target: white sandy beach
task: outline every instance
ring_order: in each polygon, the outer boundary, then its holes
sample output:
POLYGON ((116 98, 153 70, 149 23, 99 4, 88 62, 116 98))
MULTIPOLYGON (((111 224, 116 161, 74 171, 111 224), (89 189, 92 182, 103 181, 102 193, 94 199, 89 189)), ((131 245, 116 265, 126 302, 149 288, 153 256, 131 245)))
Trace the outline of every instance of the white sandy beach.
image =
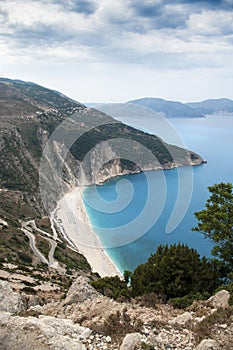
POLYGON ((93 230, 82 199, 82 188, 77 187, 62 197, 62 199, 58 202, 57 217, 57 223, 65 232, 68 237, 78 249, 80 253, 84 255, 92 268, 92 272, 98 272, 101 277, 108 276, 113 276, 117 275, 121 277, 121 274, 107 254, 105 252, 97 235, 93 230))

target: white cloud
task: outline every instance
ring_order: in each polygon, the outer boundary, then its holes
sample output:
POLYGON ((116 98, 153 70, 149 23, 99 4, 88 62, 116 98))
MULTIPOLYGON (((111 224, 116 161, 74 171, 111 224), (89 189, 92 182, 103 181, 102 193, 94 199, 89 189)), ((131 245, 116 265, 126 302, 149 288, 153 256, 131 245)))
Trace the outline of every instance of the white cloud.
POLYGON ((233 12, 225 11, 204 11, 199 14, 192 14, 187 22, 188 25, 192 32, 199 34, 203 36, 208 35, 227 35, 233 33, 233 12))
MULTIPOLYGON (((225 7, 214 7, 207 2, 183 1, 178 2, 154 0, 106 0, 80 1, 77 7, 72 6, 78 1, 52 0, 0 0, 0 46, 2 67, 15 63, 27 64, 28 69, 34 71, 36 66, 42 67, 51 78, 53 73, 44 68, 52 64, 60 69, 61 65, 65 67, 85 71, 86 81, 91 81, 103 80, 107 85, 107 80, 111 78, 110 70, 115 69, 114 79, 119 83, 117 72, 120 78, 129 72, 129 66, 131 72, 130 79, 137 75, 137 70, 140 69, 142 78, 144 72, 146 77, 160 75, 160 71, 178 72, 172 76, 178 77, 183 72, 191 71, 195 73, 196 69, 211 69, 225 71, 232 72, 231 68, 233 56, 233 10, 225 7), (101 66, 101 74, 97 68, 101 66), (155 7, 155 11, 149 11, 155 7)), ((103 81, 100 88, 107 93, 103 81)))

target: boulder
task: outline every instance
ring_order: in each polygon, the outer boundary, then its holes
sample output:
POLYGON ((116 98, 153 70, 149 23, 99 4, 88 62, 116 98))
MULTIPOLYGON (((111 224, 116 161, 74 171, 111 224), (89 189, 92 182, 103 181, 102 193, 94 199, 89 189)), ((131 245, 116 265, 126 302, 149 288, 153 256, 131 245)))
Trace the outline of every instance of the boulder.
POLYGON ((123 341, 120 347, 120 350, 135 350, 141 343, 142 337, 140 333, 130 333, 132 334, 127 334, 123 340, 123 341))
POLYGON ((79 276, 73 283, 70 288, 64 301, 64 305, 70 305, 76 303, 81 303, 85 301, 86 300, 92 300, 100 296, 100 295, 88 282, 88 280, 81 276, 79 276))
POLYGON ((17 350, 21 348, 25 350, 68 350, 86 350, 86 348, 82 342, 82 335, 90 329, 75 324, 70 320, 41 315, 39 318, 31 317, 26 317, 12 316, 11 314, 2 312, 0 315, 0 344, 3 345, 3 349, 8 350, 17 350))
POLYGON ((169 322, 173 325, 184 327, 188 327, 187 326, 191 325, 192 321, 193 321, 193 317, 191 313, 187 312, 186 312, 178 316, 169 322))
POLYGON ((222 290, 218 292, 213 296, 211 297, 207 300, 207 304, 214 308, 220 308, 220 307, 224 308, 229 306, 229 302, 230 294, 229 292, 225 290, 222 290))
POLYGON ((200 344, 196 347, 196 350, 220 350, 220 348, 218 344, 215 340, 209 339, 206 339, 202 340, 200 344))
POLYGON ((0 280, 0 311, 3 312, 18 313, 25 309, 24 308, 24 307, 22 299, 19 293, 13 291, 9 283, 10 282, 0 280))

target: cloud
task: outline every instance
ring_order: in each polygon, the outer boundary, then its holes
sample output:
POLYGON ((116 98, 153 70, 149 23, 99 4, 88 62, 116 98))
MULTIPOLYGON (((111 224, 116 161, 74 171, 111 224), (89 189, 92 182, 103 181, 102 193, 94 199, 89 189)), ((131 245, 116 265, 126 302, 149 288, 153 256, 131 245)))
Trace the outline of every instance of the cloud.
POLYGON ((85 60, 92 62, 113 62, 129 64, 143 64, 154 68, 179 69, 200 66, 217 66, 229 63, 223 59, 227 52, 228 56, 232 53, 233 19, 232 0, 196 1, 179 0, 175 2, 171 0, 66 0, 1 0, 0 5, 0 44, 3 49, 1 55, 26 55, 33 58, 61 60, 63 54, 64 60, 70 59, 85 60), (219 58, 216 61, 214 55, 219 58), (30 8, 30 17, 28 14, 30 8))
POLYGON ((69 11, 81 13, 87 15, 89 15, 94 14, 98 7, 98 3, 97 5, 96 1, 84 0, 53 0, 54 5, 55 4, 59 4, 63 7, 65 11, 69 11))
POLYGON ((223 11, 224 10, 218 11, 213 11, 207 10, 209 11, 204 11, 200 14, 192 14, 189 19, 187 23, 190 29, 197 34, 203 35, 225 36, 233 34, 233 12, 223 11))

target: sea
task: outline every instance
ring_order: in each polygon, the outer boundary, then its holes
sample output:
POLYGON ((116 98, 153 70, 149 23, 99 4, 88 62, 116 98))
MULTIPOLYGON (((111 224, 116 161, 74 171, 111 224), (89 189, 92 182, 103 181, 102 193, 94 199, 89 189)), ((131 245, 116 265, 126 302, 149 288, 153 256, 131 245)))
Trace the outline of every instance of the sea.
POLYGON ((149 133, 158 135, 167 142, 181 146, 194 151, 201 155, 208 163, 198 166, 181 168, 169 170, 150 171, 137 174, 114 178, 100 186, 93 186, 86 188, 83 194, 84 204, 94 230, 99 237, 106 252, 120 271, 128 270, 132 271, 140 264, 144 263, 154 253, 160 244, 172 244, 181 242, 197 250, 200 256, 211 257, 212 242, 207 239, 200 233, 191 230, 197 223, 194 213, 203 209, 209 196, 208 187, 216 183, 225 182, 233 182, 233 115, 222 115, 211 115, 204 118, 175 118, 166 120, 150 117, 120 117, 122 122, 149 133))

